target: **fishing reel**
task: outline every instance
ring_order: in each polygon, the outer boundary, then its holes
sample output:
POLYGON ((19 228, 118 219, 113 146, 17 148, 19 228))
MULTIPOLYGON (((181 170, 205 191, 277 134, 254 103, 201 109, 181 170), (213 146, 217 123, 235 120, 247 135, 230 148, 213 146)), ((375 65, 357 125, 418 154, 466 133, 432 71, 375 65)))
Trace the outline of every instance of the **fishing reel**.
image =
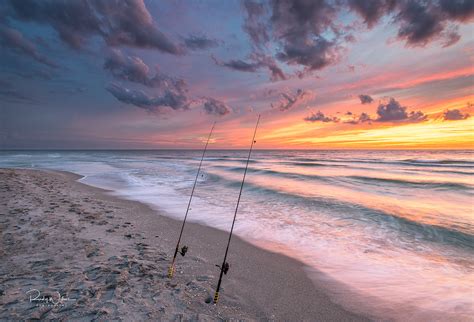
POLYGON ((227 262, 226 261, 223 267, 224 268, 220 268, 222 267, 216 264, 215 266, 219 268, 223 271, 224 274, 228 274, 226 273, 228 272, 230 268, 230 264, 227 262))
POLYGON ((187 246, 183 246, 179 252, 183 257, 184 257, 188 250, 188 247, 187 246))

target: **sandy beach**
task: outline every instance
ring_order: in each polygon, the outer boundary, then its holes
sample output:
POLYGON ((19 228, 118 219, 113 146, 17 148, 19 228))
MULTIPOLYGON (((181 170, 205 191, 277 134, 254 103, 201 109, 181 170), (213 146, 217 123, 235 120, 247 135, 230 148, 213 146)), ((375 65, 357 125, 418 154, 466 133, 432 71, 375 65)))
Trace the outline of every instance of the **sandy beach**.
POLYGON ((287 257, 260 249, 238 238, 233 239, 229 260, 231 268, 223 283, 219 305, 205 303, 213 293, 219 271, 215 265, 221 261, 227 234, 215 229, 191 223, 186 226, 184 244, 189 246, 188 255, 178 258, 175 277, 168 280, 166 273, 180 223, 161 215, 143 204, 114 197, 101 190, 75 181, 81 177, 70 173, 42 170, 1 169, 0 174, 0 225, 2 233, 0 253, 0 319, 79 319, 83 320, 104 319, 142 320, 147 319, 176 320, 238 320, 359 321, 365 318, 349 312, 331 301, 326 294, 316 289, 305 273, 303 264, 287 257))

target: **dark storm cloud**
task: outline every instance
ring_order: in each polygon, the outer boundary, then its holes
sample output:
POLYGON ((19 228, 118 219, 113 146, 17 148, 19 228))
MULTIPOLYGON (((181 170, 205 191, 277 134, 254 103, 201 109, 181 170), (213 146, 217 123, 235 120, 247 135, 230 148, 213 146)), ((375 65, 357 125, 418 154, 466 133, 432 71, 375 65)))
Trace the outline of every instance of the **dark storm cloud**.
POLYGON ((216 39, 211 39, 206 36, 202 35, 191 35, 184 39, 184 42, 187 48, 191 50, 203 50, 216 47, 220 44, 219 43, 216 39))
POLYGON ((245 17, 242 27, 251 39, 255 52, 264 51, 271 40, 276 44, 277 52, 271 54, 277 59, 289 65, 302 67, 304 71, 298 71, 294 73, 301 77, 339 62, 345 51, 345 46, 356 39, 352 34, 354 26, 337 23, 336 17, 348 9, 362 18, 367 28, 372 28, 385 17, 389 17, 398 30, 397 38, 405 42, 407 46, 418 46, 422 47, 433 41, 442 40, 441 45, 445 48, 458 42, 461 36, 458 32, 457 24, 470 22, 474 17, 474 0, 439 0, 435 1, 415 0, 341 0, 337 1, 321 0, 275 0, 259 1, 248 0, 243 2, 245 17))
POLYGON ((455 43, 462 37, 457 33, 458 26, 454 23, 468 23, 474 19, 474 1, 470 0, 443 0, 430 2, 410 0, 410 1, 401 2, 399 6, 399 12, 394 21, 400 22, 399 37, 406 40, 407 45, 418 46, 423 46, 433 40, 444 39, 442 44, 444 48, 455 43))
POLYGON ((271 20, 274 38, 278 40, 282 46, 282 51, 279 52, 276 57, 290 65, 299 65, 303 66, 310 71, 321 69, 338 61, 339 57, 339 48, 335 40, 329 40, 323 35, 326 31, 330 31, 333 26, 333 22, 337 11, 333 5, 326 1, 288 0, 276 0, 272 2, 272 13, 271 20))
POLYGON ((298 42, 303 38, 312 34, 316 35, 320 35, 326 28, 332 24, 332 20, 337 12, 334 6, 327 1, 319 0, 314 1, 304 0, 276 0, 272 2, 272 13, 271 20, 276 34, 284 38, 291 43, 298 42))
POLYGON ((111 50, 105 60, 104 65, 104 69, 110 71, 114 77, 132 82, 140 83, 144 85, 152 87, 152 79, 148 77, 149 68, 140 58, 136 57, 124 56, 121 51, 117 50, 111 50))
POLYGON ((339 122, 339 119, 336 117, 330 117, 325 115, 320 111, 316 112, 318 113, 313 113, 309 116, 305 117, 304 120, 308 122, 325 122, 323 123, 335 122, 335 123, 339 122))
POLYGON ((223 116, 228 114, 231 113, 232 109, 227 105, 223 102, 213 98, 207 97, 209 98, 205 98, 204 106, 204 110, 205 110, 207 114, 223 116))
POLYGON ((474 18, 474 2, 471 0, 443 0, 431 2, 411 0, 399 3, 399 12, 395 19, 400 25, 398 34, 399 38, 406 40, 407 45, 416 46, 423 46, 434 40, 443 39, 442 47, 446 47, 455 44, 461 37, 457 31, 458 27, 455 23, 466 23, 470 21, 474 18))
POLYGON ((186 93, 168 90, 167 90, 160 96, 153 97, 146 94, 140 90, 129 89, 116 84, 109 84, 106 88, 115 98, 122 102, 129 104, 151 111, 157 111, 159 107, 169 107, 175 110, 182 109, 189 109, 190 102, 185 94, 186 93))
POLYGON ((370 29, 384 16, 391 15, 395 16, 393 22, 399 26, 398 37, 403 40, 410 46, 424 46, 433 40, 444 39, 443 47, 449 46, 457 42, 461 38, 454 27, 450 32, 445 29, 454 22, 465 23, 473 19, 474 15, 474 1, 470 0, 444 0, 434 1, 412 0, 399 1, 393 0, 348 0, 349 7, 360 15, 370 29))
POLYGON ((120 101, 129 104, 146 109, 151 109, 157 106, 155 98, 150 97, 143 92, 143 91, 127 89, 116 84, 109 84, 106 88, 112 95, 120 101))
POLYGON ((361 94, 358 96, 361 102, 361 104, 369 104, 373 102, 373 98, 369 95, 363 94, 361 94))
POLYGON ((448 108, 443 114, 443 119, 447 121, 462 120, 463 120, 469 117, 470 115, 466 113, 464 114, 458 109, 449 110, 448 108))
POLYGON ((440 36, 444 28, 444 20, 440 9, 434 2, 414 0, 399 1, 391 0, 348 0, 349 6, 363 18, 367 26, 371 28, 384 16, 394 14, 394 23, 398 24, 399 28, 398 33, 398 38, 406 41, 407 45, 416 46, 423 46, 435 38, 440 36))
POLYGON ((281 93, 281 100, 276 104, 271 104, 272 108, 276 108, 281 111, 285 111, 304 103, 311 98, 315 96, 314 95, 311 91, 306 91, 299 89, 298 89, 296 93, 297 94, 281 93))
POLYGON ((398 37, 406 41, 407 45, 422 46, 426 45, 429 42, 440 35, 444 28, 442 17, 436 7, 431 2, 423 3, 419 1, 409 1, 401 5, 400 11, 396 17, 396 21, 400 23, 400 27, 398 33, 398 37))
POLYGON ((17 30, 7 27, 0 27, 0 40, 3 45, 8 48, 12 49, 17 50, 41 63, 50 67, 57 67, 57 65, 39 53, 37 48, 33 42, 25 38, 22 33, 17 30))
POLYGON ((380 122, 392 122, 397 121, 418 122, 426 120, 426 116, 421 111, 413 112, 408 113, 405 106, 403 106, 397 101, 393 98, 390 98, 388 102, 384 103, 380 103, 377 109, 377 113, 378 117, 375 121, 380 122))
POLYGON ((364 23, 370 28, 371 28, 385 15, 391 12, 395 8, 396 0, 348 0, 349 7, 357 13, 364 19, 364 23))
POLYGON ((448 18, 456 20, 462 22, 468 22, 474 18, 474 1, 470 0, 440 0, 440 6, 443 12, 448 18))
POLYGON ((283 47, 283 51, 277 54, 278 59, 285 62, 290 65, 301 65, 306 67, 308 71, 320 70, 339 61, 340 57, 340 53, 335 42, 329 41, 322 37, 319 38, 310 40, 311 41, 304 40, 288 43, 283 47))
POLYGON ((124 55, 120 50, 111 50, 105 60, 104 65, 104 69, 108 70, 115 78, 144 85, 148 87, 158 88, 163 91, 168 91, 185 94, 187 91, 187 86, 184 80, 171 77, 161 72, 157 68, 153 77, 149 75, 150 73, 150 68, 138 57, 124 55))
POLYGON ((29 0, 16 1, 10 0, 8 14, 15 19, 40 23, 49 25, 55 29, 61 39, 71 47, 77 49, 81 48, 88 39, 94 36, 101 36, 109 46, 118 46, 123 45, 141 48, 153 48, 171 54, 180 54, 184 51, 155 26, 153 19, 142 0, 134 0, 112 1, 105 0, 87 1, 73 1, 45 0, 41 1, 29 0))
MULTIPOLYGON (((254 49, 253 54, 262 54, 266 51, 265 56, 271 56, 289 65, 302 66, 305 70, 295 73, 299 76, 303 76, 313 71, 318 70, 339 61, 341 48, 337 38, 349 36, 337 28, 334 23, 334 19, 337 12, 336 5, 327 1, 289 0, 281 0, 257 2, 249 0, 242 3, 246 16, 242 29, 250 36, 254 49), (276 53, 270 51, 267 45, 270 40, 274 41, 278 49, 276 53), (327 33, 336 34, 328 39, 327 33)), ((272 73, 272 79, 287 79, 281 69, 275 70, 276 64, 266 64, 272 73)))

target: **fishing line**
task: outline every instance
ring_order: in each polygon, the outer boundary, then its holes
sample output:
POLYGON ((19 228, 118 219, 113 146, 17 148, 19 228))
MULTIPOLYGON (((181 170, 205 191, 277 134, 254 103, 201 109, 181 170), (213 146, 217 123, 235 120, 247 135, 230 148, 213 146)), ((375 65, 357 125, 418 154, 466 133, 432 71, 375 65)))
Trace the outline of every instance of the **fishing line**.
POLYGON ((219 297, 219 293, 222 281, 223 274, 227 274, 230 267, 229 263, 226 261, 231 240, 233 232, 235 222, 241 197, 245 179, 254 143, 256 143, 255 139, 256 133, 260 118, 259 114, 258 117, 253 136, 248 156, 244 173, 236 206, 233 220, 228 240, 224 257, 222 264, 219 268, 220 268, 220 274, 213 301, 214 304, 217 304, 219 297))
POLYGON ((182 224, 179 236, 172 261, 168 271, 168 277, 171 278, 173 277, 175 268, 175 263, 178 252, 184 257, 188 250, 188 246, 184 246, 179 250, 180 243, 190 207, 193 196, 199 176, 204 157, 216 122, 214 122, 212 126, 205 146, 202 155, 199 165, 198 169, 189 200, 184 218, 182 224))

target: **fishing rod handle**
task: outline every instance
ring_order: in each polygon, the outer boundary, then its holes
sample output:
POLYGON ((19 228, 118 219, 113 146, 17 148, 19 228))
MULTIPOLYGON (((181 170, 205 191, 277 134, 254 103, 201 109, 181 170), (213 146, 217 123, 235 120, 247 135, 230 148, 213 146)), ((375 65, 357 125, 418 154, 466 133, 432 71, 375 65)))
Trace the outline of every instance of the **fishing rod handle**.
POLYGON ((170 266, 168 270, 168 278, 172 278, 174 274, 174 264, 170 265, 170 266))

